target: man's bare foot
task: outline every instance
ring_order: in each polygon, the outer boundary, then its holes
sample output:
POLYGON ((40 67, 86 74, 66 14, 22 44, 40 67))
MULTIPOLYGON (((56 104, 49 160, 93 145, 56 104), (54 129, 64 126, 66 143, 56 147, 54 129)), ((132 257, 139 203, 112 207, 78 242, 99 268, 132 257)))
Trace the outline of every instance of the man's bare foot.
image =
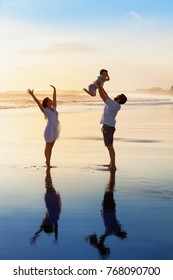
POLYGON ((49 164, 51 163, 49 163, 46 161, 45 161, 47 168, 51 168, 53 167, 49 164))
POLYGON ((104 164, 101 166, 105 167, 110 168, 110 164, 104 164))

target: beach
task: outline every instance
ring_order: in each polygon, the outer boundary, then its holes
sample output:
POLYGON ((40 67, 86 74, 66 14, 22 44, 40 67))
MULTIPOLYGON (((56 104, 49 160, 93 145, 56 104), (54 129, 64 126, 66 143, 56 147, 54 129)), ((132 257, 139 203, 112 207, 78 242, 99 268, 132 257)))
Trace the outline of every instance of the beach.
POLYGON ((173 104, 172 99, 149 99, 135 102, 135 98, 123 106, 117 117, 117 123, 114 141, 117 171, 113 175, 105 165, 109 163, 108 154, 103 142, 100 121, 103 105, 99 100, 74 102, 75 96, 68 102, 60 102, 58 107, 61 130, 60 138, 56 142, 53 149, 52 160, 53 167, 50 171, 52 182, 54 187, 61 197, 62 205, 58 220, 58 233, 56 238, 54 233, 38 232, 46 213, 45 196, 46 190, 45 185, 46 171, 44 155, 44 141, 43 134, 46 123, 44 116, 37 107, 32 106, 17 108, 4 108, 0 110, 0 128, 1 132, 0 145, 0 176, 1 180, 0 193, 0 260, 25 260, 29 259, 44 260, 98 260, 102 259, 119 260, 173 260, 173 245, 172 241, 173 231, 173 177, 172 169, 173 147, 173 104), (108 214, 103 207, 103 202, 106 193, 110 194, 109 198, 114 206, 111 211, 113 222, 105 220, 108 214), (117 228, 121 228, 124 236, 117 234, 117 228), (110 185, 111 177, 116 182, 110 185))

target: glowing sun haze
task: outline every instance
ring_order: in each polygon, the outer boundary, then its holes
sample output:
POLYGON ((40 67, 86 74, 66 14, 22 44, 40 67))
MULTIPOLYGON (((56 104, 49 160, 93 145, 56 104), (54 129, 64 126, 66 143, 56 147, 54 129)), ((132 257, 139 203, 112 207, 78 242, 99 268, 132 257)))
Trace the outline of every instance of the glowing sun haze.
POLYGON ((173 65, 173 1, 148 0, 142 1, 134 0, 109 0, 105 1, 91 0, 60 0, 24 1, 0 0, 0 35, 1 41, 0 62, 0 91, 7 90, 24 90, 29 87, 37 89, 47 89, 50 83, 54 84, 60 89, 75 89, 79 90, 86 86, 96 78, 101 68, 108 69, 111 79, 106 85, 106 89, 131 89, 153 87, 157 86, 165 88, 169 88, 173 83, 172 73, 173 65))

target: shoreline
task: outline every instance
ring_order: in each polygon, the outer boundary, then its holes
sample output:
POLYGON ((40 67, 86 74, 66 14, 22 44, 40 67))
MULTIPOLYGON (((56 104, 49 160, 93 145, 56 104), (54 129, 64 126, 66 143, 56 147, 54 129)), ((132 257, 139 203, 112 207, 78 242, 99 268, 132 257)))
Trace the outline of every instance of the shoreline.
MULTIPOLYGON (((135 148, 141 147, 150 149, 160 147, 171 152, 171 148, 173 141, 173 137, 172 132, 173 126, 172 105, 168 104, 165 106, 157 106, 149 104, 146 106, 123 106, 117 117, 117 128, 115 134, 115 148, 121 150, 117 152, 117 156, 121 155, 125 156, 125 149, 135 148)), ((71 162, 75 157, 76 161, 78 156, 82 162, 88 162, 87 154, 94 153, 96 158, 99 157, 100 164, 106 164, 107 152, 104 146, 102 137, 100 121, 103 106, 93 107, 92 108, 84 105, 78 105, 72 106, 68 104, 58 107, 61 126, 61 132, 59 140, 56 141, 55 148, 57 155, 60 153, 58 159, 54 158, 56 166, 62 157, 66 163, 68 160, 68 154, 71 162), (85 160, 83 160, 83 153, 85 156, 85 160)), ((46 125, 46 121, 42 113, 35 107, 31 108, 0 110, 1 120, 1 129, 2 135, 0 141, 2 158, 5 163, 15 162, 15 158, 27 162, 27 158, 31 162, 33 157, 34 166, 37 159, 39 167, 42 161, 44 166, 44 156, 43 152, 45 143, 44 142, 43 133, 46 125), (18 155, 18 150, 21 154, 18 155)), ((90 163, 95 162, 92 158, 90 163)), ((162 156, 164 157, 164 152, 162 156)))
MULTIPOLYGON (((45 195, 46 191, 45 187, 46 171, 44 153, 45 142, 43 136, 46 121, 39 108, 0 110, 1 121, 0 126, 1 133, 0 144, 0 151, 1 155, 0 164, 1 185, 0 190, 0 242, 0 259, 7 260, 23 259, 28 260, 36 259, 41 260, 76 260, 80 259, 87 260, 97 260, 102 259, 98 248, 93 246, 86 238, 95 234, 98 240, 105 234, 106 230, 101 212, 102 204, 111 174, 104 165, 108 163, 108 153, 103 142, 100 121, 103 105, 98 107, 81 105, 72 106, 68 104, 59 107, 59 116, 62 130, 60 137, 53 148, 51 173, 53 186, 60 195, 62 202, 62 210, 58 222, 58 240, 56 244, 53 233, 40 232, 35 247, 31 244, 30 240, 39 229, 46 212, 45 195)), ((116 206, 113 215, 127 233, 127 237, 123 241, 114 233, 107 235, 104 244, 105 248, 109 248, 110 253, 105 258, 109 260, 124 259, 138 260, 151 259, 173 259, 171 243, 173 231, 172 217, 173 205, 172 171, 173 143, 173 125, 172 104, 156 106, 148 104, 144 106, 138 106, 134 105, 123 107, 117 116, 117 126, 114 143, 117 169, 115 173, 115 185, 111 196, 116 206)))

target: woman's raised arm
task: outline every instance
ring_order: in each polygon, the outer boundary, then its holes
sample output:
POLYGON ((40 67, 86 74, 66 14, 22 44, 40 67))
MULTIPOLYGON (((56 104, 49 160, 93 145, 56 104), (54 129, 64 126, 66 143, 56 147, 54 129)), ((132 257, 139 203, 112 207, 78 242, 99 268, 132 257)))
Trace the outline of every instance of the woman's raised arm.
POLYGON ((34 94, 34 90, 32 89, 33 90, 29 89, 28 88, 27 93, 30 94, 39 107, 42 112, 44 113, 44 108, 40 102, 36 97, 34 94))
POLYGON ((56 95, 56 89, 53 85, 49 85, 53 88, 53 105, 56 109, 57 104, 56 95))

